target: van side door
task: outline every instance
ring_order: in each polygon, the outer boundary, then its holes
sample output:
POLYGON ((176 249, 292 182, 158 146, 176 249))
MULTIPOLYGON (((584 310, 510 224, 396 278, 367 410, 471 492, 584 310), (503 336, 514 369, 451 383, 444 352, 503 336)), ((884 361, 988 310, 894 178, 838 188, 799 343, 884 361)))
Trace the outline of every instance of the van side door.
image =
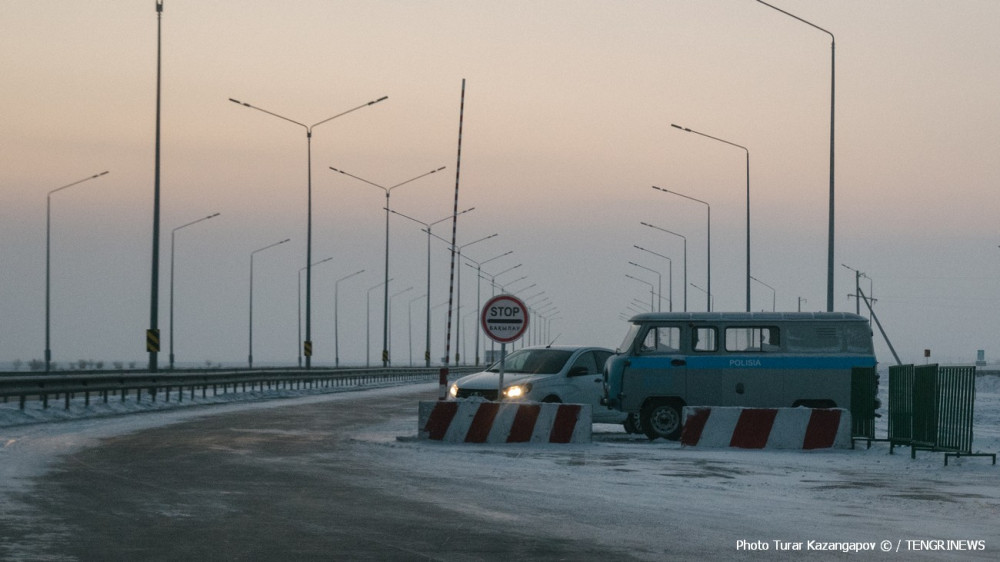
POLYGON ((692 356, 688 371, 689 405, 764 407, 786 406, 783 394, 785 383, 778 328, 771 326, 728 326, 723 329, 715 349, 704 349, 704 356, 695 351, 692 356))

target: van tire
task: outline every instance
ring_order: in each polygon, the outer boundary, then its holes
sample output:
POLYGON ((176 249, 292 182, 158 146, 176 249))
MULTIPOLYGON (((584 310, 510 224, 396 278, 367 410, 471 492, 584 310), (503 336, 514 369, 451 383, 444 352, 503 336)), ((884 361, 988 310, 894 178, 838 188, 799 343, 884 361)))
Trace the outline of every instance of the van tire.
POLYGON ((640 412, 640 421, 643 431, 651 441, 660 438, 675 441, 680 438, 682 427, 682 419, 681 414, 682 404, 676 401, 664 400, 655 400, 645 403, 640 412))

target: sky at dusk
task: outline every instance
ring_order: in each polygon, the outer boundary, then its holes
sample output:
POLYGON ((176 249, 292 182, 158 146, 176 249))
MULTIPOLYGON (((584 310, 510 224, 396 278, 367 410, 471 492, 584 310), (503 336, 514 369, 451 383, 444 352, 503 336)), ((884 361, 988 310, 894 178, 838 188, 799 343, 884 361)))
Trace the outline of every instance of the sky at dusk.
MULTIPOLYGON (((445 169, 391 190, 391 208, 428 224, 450 216, 454 202, 462 79, 466 80, 459 200, 457 242, 482 270, 543 309, 557 342, 617 346, 626 330, 625 317, 650 304, 650 285, 663 284, 662 310, 706 310, 708 218, 705 205, 653 189, 654 184, 710 204, 713 310, 742 312, 746 306, 747 155, 742 149, 672 127, 674 123, 747 148, 749 157, 752 310, 826 310, 831 88, 831 36, 753 0, 563 1, 166 1, 162 19, 161 214, 159 317, 162 366, 167 362, 172 246, 174 250, 174 345, 178 363, 245 364, 249 350, 250 253, 286 238, 291 242, 254 254, 254 364, 293 364, 299 355, 299 280, 306 261, 307 151, 305 128, 229 101, 230 97, 308 125, 387 95, 389 99, 318 125, 312 136, 313 262, 312 301, 313 365, 333 365, 335 290, 341 364, 377 364, 382 346, 385 192, 331 168, 389 187, 446 165, 445 169), (220 215, 178 231, 171 243, 173 229, 214 213, 220 215)), ((999 3, 990 0, 932 1, 776 0, 769 2, 836 35, 835 142, 836 225, 834 310, 855 311, 853 268, 866 274, 861 283, 901 360, 971 362, 981 348, 989 361, 1000 359, 1000 106, 999 3)), ((144 332, 149 327, 156 92, 157 17, 154 0, 26 1, 0 1, 0 319, 0 363, 44 358, 47 193, 106 170, 110 173, 51 195, 51 349, 57 364, 84 359, 146 363, 144 332)), ((396 365, 423 360, 428 238, 413 221, 390 217, 391 355, 396 365)), ((436 239, 431 247, 432 357, 443 354, 450 252, 436 239)), ((468 339, 457 350, 473 358, 476 270, 462 266, 460 319, 468 339)), ((876 330, 878 360, 894 362, 876 330)), ((450 239, 451 219, 435 225, 433 232, 450 239)))

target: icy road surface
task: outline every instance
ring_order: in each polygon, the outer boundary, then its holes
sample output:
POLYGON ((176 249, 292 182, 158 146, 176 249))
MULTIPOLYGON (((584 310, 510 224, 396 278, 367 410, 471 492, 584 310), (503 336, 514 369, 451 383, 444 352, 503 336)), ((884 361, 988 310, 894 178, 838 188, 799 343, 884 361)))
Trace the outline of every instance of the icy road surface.
MULTIPOLYGON (((0 428, 0 558, 9 560, 174 559, 531 560, 844 559, 843 551, 863 549, 862 559, 995 560, 1000 558, 1000 469, 985 458, 952 459, 946 468, 941 453, 919 452, 915 461, 904 447, 891 456, 884 442, 867 449, 805 452, 683 448, 676 444, 628 436, 615 426, 595 425, 593 445, 453 445, 415 440, 417 401, 436 398, 436 383, 366 391, 0 428)), ((977 385, 975 450, 1000 451, 1000 379, 982 376, 977 385)))

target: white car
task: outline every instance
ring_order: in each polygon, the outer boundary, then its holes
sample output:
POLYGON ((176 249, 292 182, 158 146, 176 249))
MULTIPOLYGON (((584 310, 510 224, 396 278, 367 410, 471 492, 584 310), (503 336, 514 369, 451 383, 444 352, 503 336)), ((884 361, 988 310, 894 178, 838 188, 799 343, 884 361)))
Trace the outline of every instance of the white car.
POLYGON ((460 378, 451 385, 449 394, 451 399, 461 399, 477 397, 495 402, 501 395, 503 400, 587 404, 592 405, 592 415, 594 423, 625 423, 627 415, 599 404, 603 394, 603 370, 605 362, 614 354, 613 350, 597 347, 564 346, 526 347, 509 353, 504 361, 504 375, 502 396, 499 387, 499 361, 483 371, 460 378))

